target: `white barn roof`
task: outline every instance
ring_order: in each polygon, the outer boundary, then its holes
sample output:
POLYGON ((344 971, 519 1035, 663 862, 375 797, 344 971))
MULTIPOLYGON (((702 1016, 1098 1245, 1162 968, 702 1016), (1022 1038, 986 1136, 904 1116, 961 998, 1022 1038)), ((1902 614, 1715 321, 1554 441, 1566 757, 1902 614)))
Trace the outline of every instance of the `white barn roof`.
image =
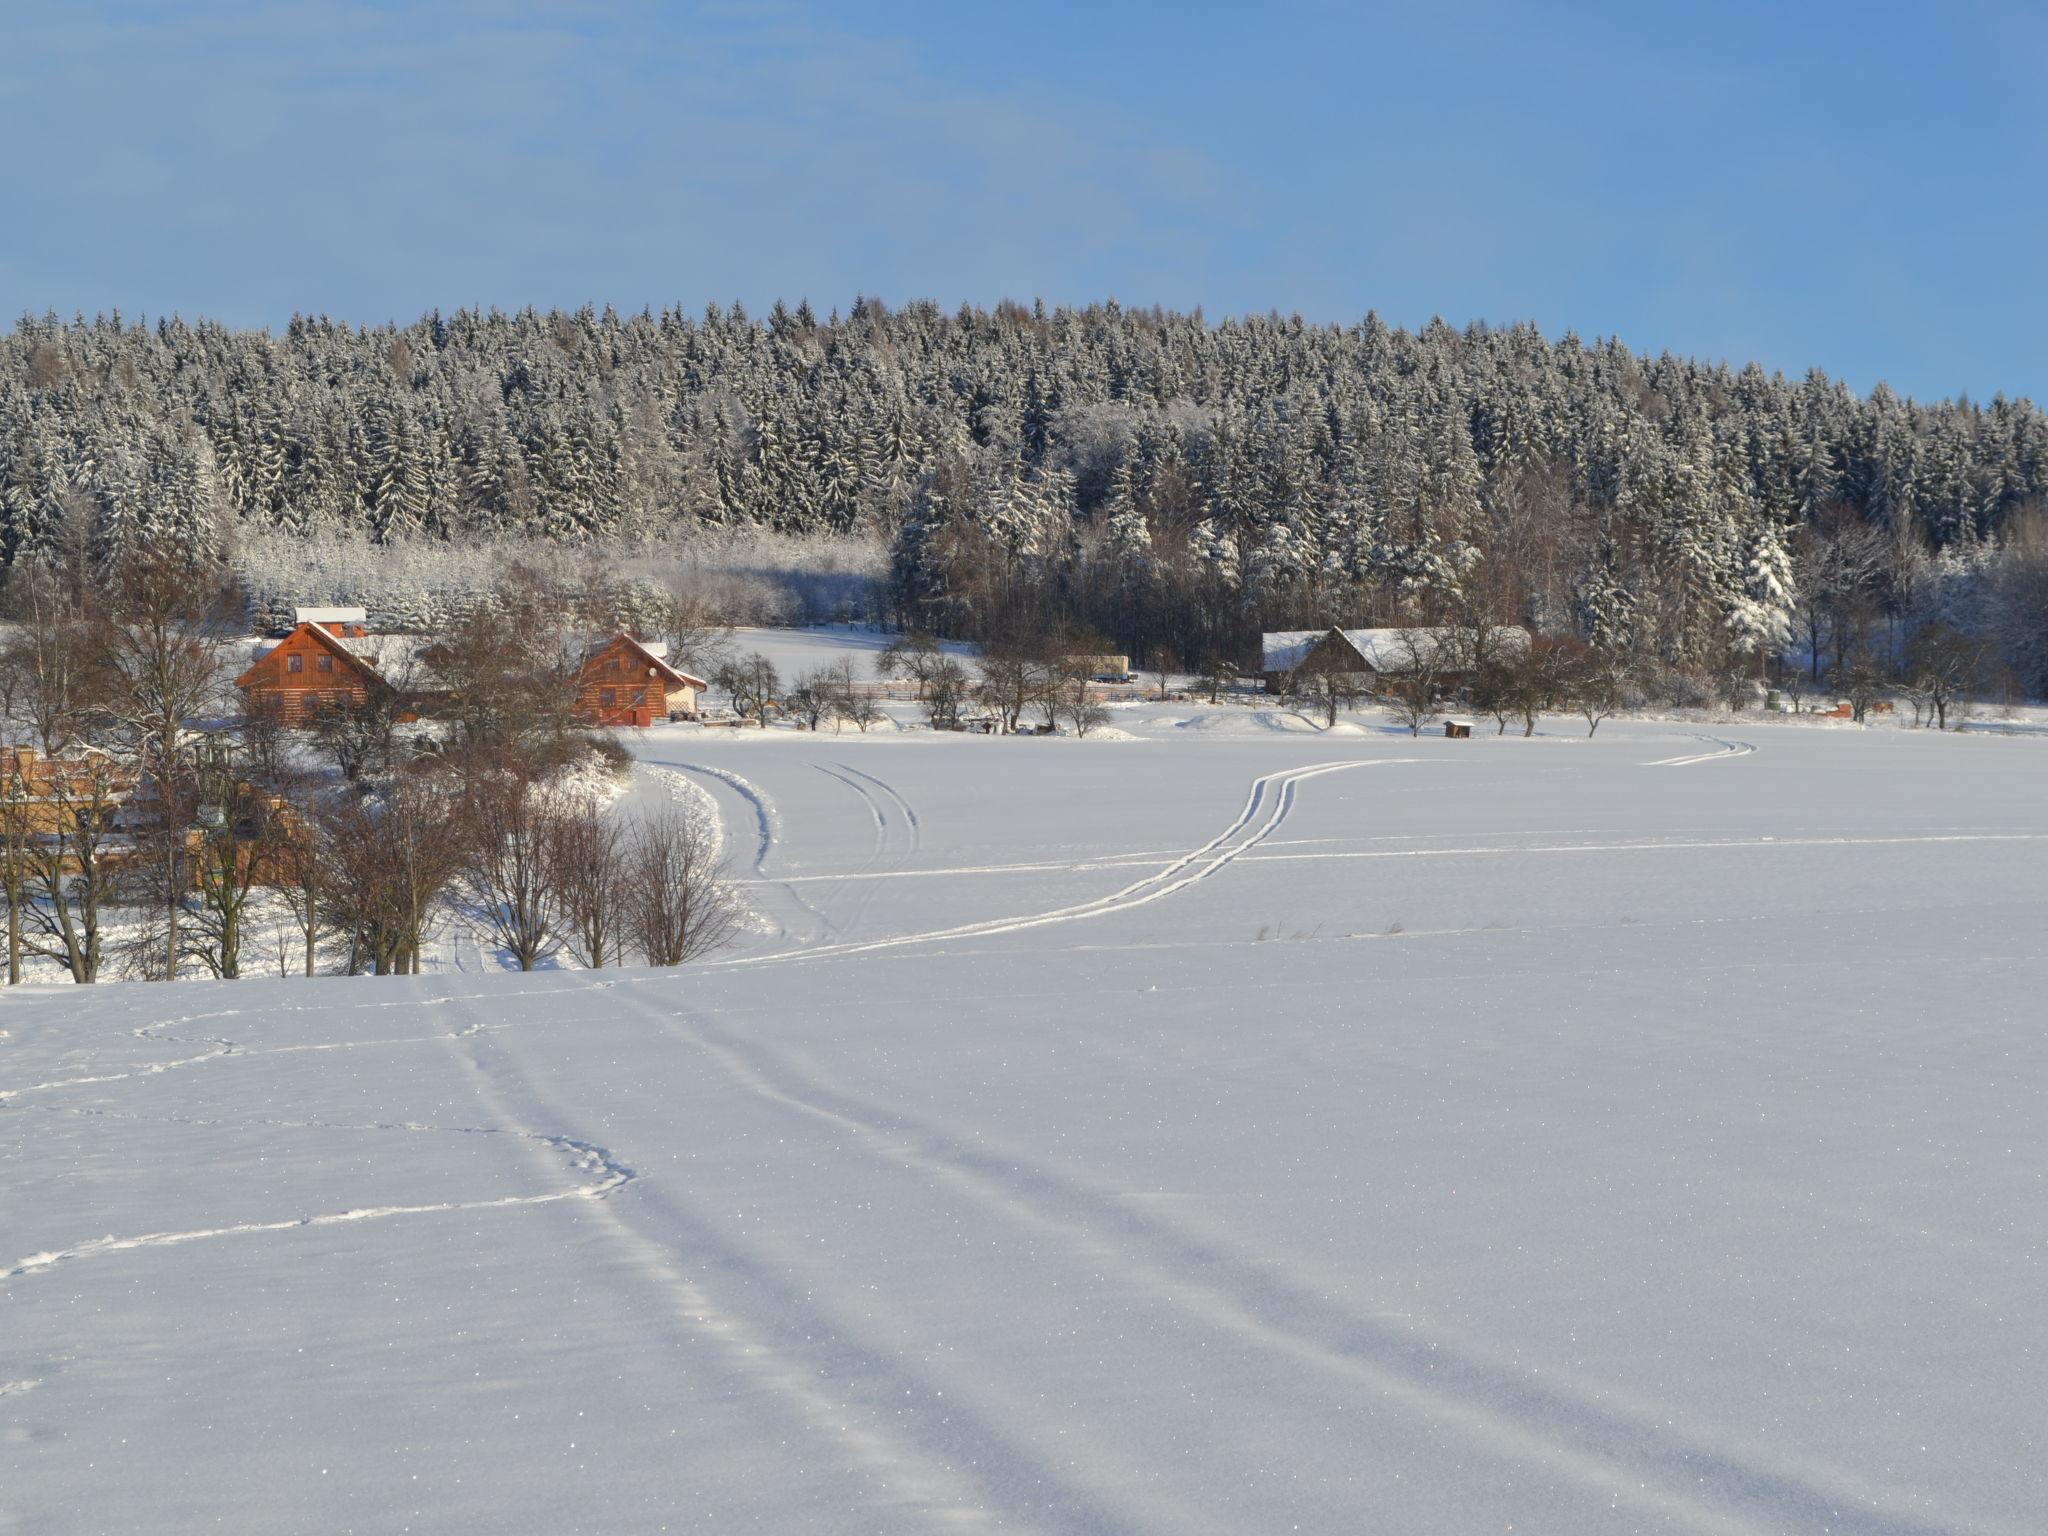
MULTIPOLYGON (((1448 642, 1455 632, 1447 628, 1416 627, 1352 628, 1338 631, 1373 671, 1401 671, 1412 654, 1431 657, 1438 645, 1448 642)), ((1332 632, 1328 629, 1267 632, 1263 637, 1263 669, 1269 672, 1287 672, 1298 666, 1315 644, 1332 632)), ((1505 652, 1525 650, 1530 644, 1530 633, 1520 626, 1496 626, 1489 632, 1494 646, 1505 652)))
POLYGON ((367 623, 367 610, 359 606, 301 606, 294 609, 294 622, 298 624, 312 623, 319 624, 351 624, 359 625, 367 623))

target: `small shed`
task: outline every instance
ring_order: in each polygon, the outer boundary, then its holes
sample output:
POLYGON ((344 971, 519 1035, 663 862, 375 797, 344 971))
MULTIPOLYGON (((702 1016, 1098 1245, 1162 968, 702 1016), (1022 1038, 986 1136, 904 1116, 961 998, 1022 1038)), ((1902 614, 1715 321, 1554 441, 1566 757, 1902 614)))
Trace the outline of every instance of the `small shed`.
POLYGON ((1473 729, 1472 722, 1460 719, 1445 719, 1444 724, 1444 734, 1447 739, 1470 739, 1473 729))

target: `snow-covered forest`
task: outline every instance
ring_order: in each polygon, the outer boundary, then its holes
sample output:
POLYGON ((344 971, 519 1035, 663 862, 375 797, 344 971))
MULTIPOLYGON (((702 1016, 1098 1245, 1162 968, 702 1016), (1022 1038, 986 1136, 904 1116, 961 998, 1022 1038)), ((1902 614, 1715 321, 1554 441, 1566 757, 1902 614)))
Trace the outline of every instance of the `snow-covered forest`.
POLYGON ((969 638, 1050 613, 1100 628, 1133 654, 1240 655, 1261 626, 1442 620, 1483 611, 1689 668, 1760 654, 1793 658, 1817 674, 1858 652, 1890 660, 1930 621, 1977 637, 2011 685, 2048 692, 2048 419, 2028 401, 1913 403, 1880 386, 1865 399, 1817 371, 1799 380, 1518 328, 1318 326, 1276 316, 1230 320, 1118 307, 961 309, 856 301, 844 316, 778 305, 761 321, 740 310, 430 315, 401 330, 297 319, 278 335, 203 322, 25 319, 0 344, 0 548, 8 563, 106 564, 138 545, 174 544, 231 562, 259 602, 392 592, 395 610, 490 579, 474 551, 548 544, 647 564, 740 572, 734 618, 888 617, 969 638), (792 588, 791 573, 837 560, 836 580, 792 588))

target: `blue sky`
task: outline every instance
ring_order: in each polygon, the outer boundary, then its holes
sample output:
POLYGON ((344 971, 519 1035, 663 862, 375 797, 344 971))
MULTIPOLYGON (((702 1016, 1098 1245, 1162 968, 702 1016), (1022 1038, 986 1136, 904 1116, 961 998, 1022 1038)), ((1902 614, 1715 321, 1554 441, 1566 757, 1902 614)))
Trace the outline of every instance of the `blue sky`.
POLYGON ((213 0, 191 4, 8 0, 0 8, 0 303, 10 313, 120 309, 277 326, 298 310, 369 323, 466 305, 683 305, 809 296, 821 312, 854 298, 1159 303, 1221 315, 1275 309, 1320 321, 1514 321, 1796 372, 1819 365, 1865 390, 1881 379, 1918 396, 2048 393, 2048 92, 2048 6, 1982 0, 1937 4, 1349 4, 1068 3, 654 4, 213 0))

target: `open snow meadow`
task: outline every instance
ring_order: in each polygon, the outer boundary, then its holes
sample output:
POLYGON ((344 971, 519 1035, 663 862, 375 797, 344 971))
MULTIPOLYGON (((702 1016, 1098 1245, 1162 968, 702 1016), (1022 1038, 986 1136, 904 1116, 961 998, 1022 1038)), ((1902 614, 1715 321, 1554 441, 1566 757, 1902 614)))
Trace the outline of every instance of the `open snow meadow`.
POLYGON ((2040 1533, 2048 1517, 2048 741, 1768 722, 1722 727, 1551 719, 1537 738, 1412 739, 1367 716, 1327 733, 1279 713, 1162 703, 1119 710, 1114 733, 1090 740, 662 728, 629 735, 638 795, 714 808, 754 922, 724 957, 675 971, 505 973, 471 946, 428 977, 24 988, 0 1002, 0 1530, 27 1532, 777 1532, 2040 1533))

